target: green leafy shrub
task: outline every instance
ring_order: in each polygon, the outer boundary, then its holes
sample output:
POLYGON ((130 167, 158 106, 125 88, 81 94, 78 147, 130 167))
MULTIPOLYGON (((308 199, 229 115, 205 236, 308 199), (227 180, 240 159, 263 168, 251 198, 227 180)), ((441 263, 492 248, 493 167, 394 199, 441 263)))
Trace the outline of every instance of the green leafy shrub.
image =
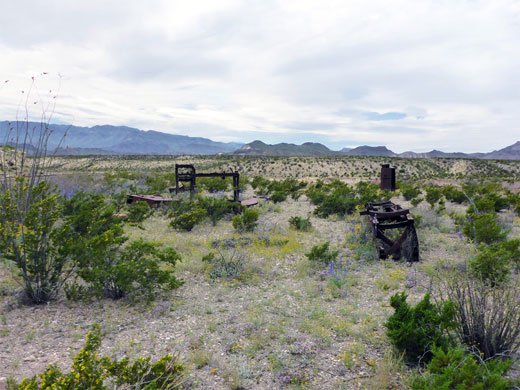
POLYGON ((310 217, 304 219, 304 218, 297 216, 290 217, 289 224, 297 230, 302 231, 309 231, 312 229, 312 225, 310 219, 310 217))
POLYGON ((197 180, 198 185, 206 190, 210 193, 214 193, 226 191, 229 186, 229 179, 223 179, 220 177, 204 177, 197 180))
POLYGON ((270 181, 262 176, 255 176, 251 181, 251 187, 254 189, 256 189, 260 187, 266 187, 269 185, 270 181))
POLYGON ((423 375, 413 375, 411 385, 412 390, 448 389, 467 390, 504 390, 513 389, 514 382, 505 376, 511 365, 512 360, 504 360, 494 359, 483 361, 479 355, 469 352, 459 346, 447 349, 445 352, 442 348, 433 348, 433 356, 431 361, 427 366, 427 372, 423 375))
POLYGON ((519 251, 520 239, 501 242, 493 245, 480 244, 478 253, 470 263, 471 270, 474 276, 483 281, 490 283, 491 286, 505 282, 509 277, 511 269, 516 265, 520 263, 520 249, 519 251))
MULTIPOLYGON (((159 249, 154 244, 137 239, 121 249, 105 251, 104 256, 102 253, 94 255, 78 272, 81 277, 93 287, 96 292, 112 299, 119 299, 127 295, 142 296, 149 300, 153 300, 153 291, 159 287, 165 289, 175 289, 183 283, 174 276, 175 265, 181 258, 173 248, 159 249)), ((109 231, 98 239, 109 244, 116 238, 109 231)), ((114 245, 108 246, 118 248, 117 237, 114 245)), ((106 248, 108 245, 99 245, 98 248, 106 248)))
POLYGON ((385 324, 387 330, 387 334, 393 344, 400 352, 404 352, 404 356, 407 361, 412 364, 421 364, 429 362, 432 356, 432 347, 437 346, 445 348, 450 345, 450 340, 446 332, 456 326, 453 320, 455 315, 455 311, 453 303, 448 300, 439 306, 430 302, 430 295, 428 292, 419 303, 414 307, 410 306, 406 301, 407 296, 404 292, 394 294, 391 298, 390 302, 395 311, 385 324))
POLYGON ((309 188, 306 193, 313 204, 317 205, 314 214, 325 219, 330 215, 335 214, 342 216, 353 213, 357 205, 363 205, 368 202, 378 202, 389 198, 389 194, 379 191, 379 187, 374 183, 364 182, 360 182, 356 184, 355 188, 351 188, 345 183, 336 180, 326 185, 320 182, 309 188))
POLYGON ((61 239, 68 226, 59 223, 62 207, 59 196, 54 188, 49 183, 42 181, 35 185, 31 185, 28 178, 24 176, 17 176, 10 187, 6 188, 3 182, 0 197, 0 252, 2 256, 14 264, 22 277, 25 295, 33 302, 37 304, 45 303, 55 298, 70 273, 71 267, 65 267, 70 258, 68 243, 61 239))
POLYGON ((417 197, 421 194, 421 190, 418 188, 410 184, 404 183, 401 186, 401 193, 405 199, 405 200, 409 201, 417 197))
POLYGON ((338 257, 339 251, 331 251, 329 248, 329 240, 321 245, 316 245, 312 247, 310 252, 304 255, 312 262, 316 263, 328 265, 338 257))
POLYGON ((425 200, 430 204, 431 208, 434 208, 435 204, 437 204, 441 199, 443 195, 441 189, 437 186, 430 186, 426 188, 426 193, 425 200))
POLYGON ((275 203, 279 203, 285 201, 287 198, 287 194, 283 191, 277 190, 270 196, 270 200, 271 200, 275 203))
POLYGON ((259 214, 258 210, 246 208, 244 208, 241 215, 237 215, 233 218, 232 223, 233 227, 239 232, 252 231, 256 228, 259 214))
POLYGON ((206 210, 199 207, 196 207, 188 211, 180 214, 174 214, 174 217, 170 223, 172 227, 179 230, 190 231, 192 230, 194 226, 203 221, 206 216, 206 210))
POLYGON ((226 199, 220 199, 209 197, 205 197, 199 196, 197 199, 198 206, 206 211, 206 215, 211 221, 214 226, 223 218, 227 215, 230 215, 234 213, 234 204, 226 199))
POLYGON ((355 192, 351 189, 347 187, 335 189, 332 193, 324 196, 319 204, 314 211, 314 214, 325 219, 330 215, 335 214, 342 216, 353 213, 358 202, 355 196, 355 192))
POLYGON ((424 199, 417 197, 419 198, 413 198, 411 201, 411 203, 413 207, 417 207, 423 200, 424 199))
POLYGON ((127 356, 119 361, 109 357, 100 357, 97 352, 101 345, 101 329, 98 324, 94 324, 86 339, 85 345, 76 356, 69 373, 63 373, 56 365, 49 365, 45 371, 31 378, 24 378, 15 388, 19 390, 34 390, 53 389, 60 390, 81 389, 106 390, 115 388, 114 384, 122 388, 127 388, 149 390, 180 388, 184 380, 184 368, 173 355, 165 355, 155 362, 148 358, 140 357, 132 363, 127 356))
POLYGON ((447 185, 449 186, 443 186, 442 188, 442 192, 446 200, 456 203, 461 204, 467 201, 466 194, 465 196, 464 192, 451 185, 447 185))
POLYGON ((148 194, 157 194, 161 193, 166 190, 175 179, 175 173, 164 173, 166 174, 155 173, 155 174, 147 176, 145 180, 145 184, 147 188, 145 192, 148 194))
POLYGON ((493 244, 504 240, 508 233, 502 229, 494 213, 486 213, 484 214, 467 214, 467 221, 462 229, 465 236, 477 243, 493 244))
POLYGON ((153 211, 146 202, 136 202, 128 205, 128 221, 138 223, 143 221, 153 213, 153 211))

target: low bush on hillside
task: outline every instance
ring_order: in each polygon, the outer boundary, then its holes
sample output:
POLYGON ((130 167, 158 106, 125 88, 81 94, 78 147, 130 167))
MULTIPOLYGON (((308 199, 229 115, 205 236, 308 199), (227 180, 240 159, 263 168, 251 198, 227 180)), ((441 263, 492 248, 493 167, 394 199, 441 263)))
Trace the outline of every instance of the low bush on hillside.
POLYGON ((316 245, 312 247, 310 252, 304 255, 313 263, 316 264, 328 265, 332 262, 338 257, 339 251, 331 251, 329 248, 329 240, 321 245, 316 245))
POLYGON ((411 306, 406 302, 407 296, 404 292, 394 294, 391 298, 390 303, 395 312, 386 322, 387 334, 393 344, 400 353, 404 353, 405 360, 412 364, 424 364, 430 361, 433 355, 432 348, 436 346, 446 349, 450 345, 451 341, 447 332, 455 327, 454 316, 455 318, 455 309, 453 303, 448 301, 440 305, 436 305, 430 301, 430 295, 428 292, 416 306, 411 306))
POLYGON ((248 232, 252 231, 256 228, 259 215, 258 210, 246 208, 243 208, 242 214, 234 216, 232 220, 232 224, 235 229, 240 232, 248 232))
POLYGON ((153 211, 146 202, 136 202, 131 204, 127 208, 127 215, 128 215, 127 219, 129 222, 138 223, 142 222, 151 215, 153 211))
POLYGON ((492 286, 503 283, 509 279, 512 269, 516 267, 520 264, 520 240, 515 240, 505 241, 492 245, 481 244, 478 248, 478 252, 474 259, 470 260, 470 267, 474 276, 480 280, 488 283, 492 286))
POLYGON ((467 220, 463 227, 463 232, 465 236, 476 243, 484 243, 490 245, 505 240, 508 231, 504 231, 499 223, 495 213, 475 214, 467 213, 467 220))
POLYGON ((91 331, 87 334, 85 345, 75 357, 70 372, 64 374, 56 365, 50 365, 41 373, 31 378, 26 378, 18 384, 11 383, 10 388, 21 390, 55 389, 60 390, 81 389, 104 390, 119 388, 120 389, 136 389, 151 390, 180 388, 184 380, 184 367, 174 355, 166 355, 154 362, 149 358, 140 357, 133 361, 126 357, 120 360, 111 357, 98 355, 102 338, 100 325, 94 324, 91 331))
POLYGON ((341 216, 354 213, 356 206, 361 207, 368 202, 379 202, 390 198, 389 193, 380 191, 378 186, 374 183, 362 182, 357 183, 355 187, 351 187, 344 183, 337 180, 329 184, 325 184, 318 182, 307 190, 307 195, 311 202, 317 206, 313 213, 319 217, 326 218, 330 215, 335 214, 341 216))
POLYGON ((312 225, 309 217, 307 218, 303 218, 298 216, 294 216, 289 219, 289 224, 295 229, 301 231, 309 231, 312 229, 312 225))
POLYGON ((469 390, 481 390, 485 389, 502 390, 506 390, 516 388, 513 379, 504 377, 512 364, 511 360, 502 360, 498 359, 484 360, 479 354, 466 350, 460 346, 446 349, 434 347, 432 351, 432 361, 426 366, 427 370, 423 375, 416 374, 412 377, 411 384, 412 390, 446 389, 469 390))

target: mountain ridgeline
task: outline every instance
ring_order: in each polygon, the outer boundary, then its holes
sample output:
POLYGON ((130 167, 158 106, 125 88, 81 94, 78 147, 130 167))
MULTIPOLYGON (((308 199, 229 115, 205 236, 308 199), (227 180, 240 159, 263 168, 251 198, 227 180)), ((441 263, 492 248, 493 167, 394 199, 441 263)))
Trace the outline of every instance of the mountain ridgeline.
MULTIPOLYGON (((472 158, 506 160, 520 160, 520 140, 514 144, 499 150, 487 153, 472 153, 468 154, 459 152, 449 153, 435 150, 425 153, 418 153, 410 151, 396 154, 385 146, 361 146, 354 148, 344 148, 338 151, 334 151, 319 143, 306 142, 300 145, 285 143, 271 145, 258 140, 245 144, 233 142, 216 142, 206 138, 171 134, 150 130, 145 131, 130 127, 105 125, 89 127, 66 125, 51 124, 49 129, 53 131, 48 144, 48 150, 56 150, 57 155, 202 155, 225 154, 252 156, 278 156, 282 157, 299 156, 324 157, 341 156, 371 156, 413 158, 472 158)), ((2 121, 0 125, 0 144, 16 144, 16 134, 23 134, 27 128, 30 133, 38 134, 41 124, 37 122, 12 122, 2 121)), ((31 154, 31 146, 26 149, 31 154)))
MULTIPOLYGON (((230 143, 216 142, 206 138, 169 134, 151 130, 145 131, 130 127, 105 125, 89 127, 50 124, 49 129, 53 131, 49 139, 48 150, 58 149, 56 154, 63 155, 85 155, 89 154, 134 155, 142 154, 151 155, 179 155, 184 154, 207 155, 233 152, 244 144, 238 143, 230 143)), ((0 122, 0 143, 7 143, 14 144, 17 131, 20 135, 27 129, 37 135, 41 125, 36 122, 5 122, 0 122)))
POLYGON ((475 158, 486 159, 509 160, 520 160, 520 140, 512 145, 497 151, 486 153, 472 153, 468 154, 459 152, 451 153, 446 153, 441 151, 435 150, 425 153, 418 153, 410 151, 400 153, 396 153, 390 150, 385 146, 360 146, 352 149, 344 148, 339 151, 334 151, 321 144, 308 142, 301 145, 283 143, 272 145, 265 144, 261 141, 257 140, 243 146, 234 152, 235 155, 252 155, 275 156, 313 156, 317 157, 328 156, 371 156, 411 158, 475 158))

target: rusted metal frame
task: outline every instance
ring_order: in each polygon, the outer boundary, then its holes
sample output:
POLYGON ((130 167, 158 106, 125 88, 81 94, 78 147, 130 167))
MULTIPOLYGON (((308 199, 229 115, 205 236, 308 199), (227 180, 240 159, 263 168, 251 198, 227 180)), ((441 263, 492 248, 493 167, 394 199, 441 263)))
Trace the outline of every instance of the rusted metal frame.
MULTIPOLYGON (((372 226, 374 234, 374 238, 378 239, 390 247, 386 250, 384 246, 380 247, 380 258, 385 258, 390 255, 394 255, 399 258, 401 257, 402 245, 410 233, 415 233, 415 226, 413 218, 408 214, 410 210, 403 209, 398 205, 388 202, 383 202, 376 204, 366 203, 366 210, 360 213, 362 215, 367 215, 369 221, 372 226), (397 240, 393 241, 384 234, 384 230, 391 229, 402 228, 406 228, 397 240), (383 206, 388 211, 382 211, 383 206)), ((418 242, 412 238, 412 251, 410 261, 419 261, 418 246, 418 242)))
POLYGON ((190 182, 190 196, 193 197, 195 192, 196 184, 196 177, 221 177, 223 180, 227 177, 233 177, 233 201, 238 203, 240 194, 239 185, 239 171, 229 172, 224 172, 196 173, 195 167, 191 164, 175 164, 175 178, 176 182, 175 191, 177 195, 179 191, 179 182, 190 182), (188 169, 190 172, 183 172, 179 173, 179 169, 188 169))

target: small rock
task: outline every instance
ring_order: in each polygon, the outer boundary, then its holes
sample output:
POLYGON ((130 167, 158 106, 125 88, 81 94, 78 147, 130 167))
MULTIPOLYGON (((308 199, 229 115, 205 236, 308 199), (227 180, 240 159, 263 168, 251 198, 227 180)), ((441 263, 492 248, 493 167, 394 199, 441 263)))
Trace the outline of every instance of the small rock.
POLYGON ((1 377, 0 380, 0 390, 7 390, 7 378, 3 377, 1 377))
POLYGON ((24 361, 29 362, 35 361, 37 359, 33 356, 31 355, 26 357, 22 360, 24 361))

